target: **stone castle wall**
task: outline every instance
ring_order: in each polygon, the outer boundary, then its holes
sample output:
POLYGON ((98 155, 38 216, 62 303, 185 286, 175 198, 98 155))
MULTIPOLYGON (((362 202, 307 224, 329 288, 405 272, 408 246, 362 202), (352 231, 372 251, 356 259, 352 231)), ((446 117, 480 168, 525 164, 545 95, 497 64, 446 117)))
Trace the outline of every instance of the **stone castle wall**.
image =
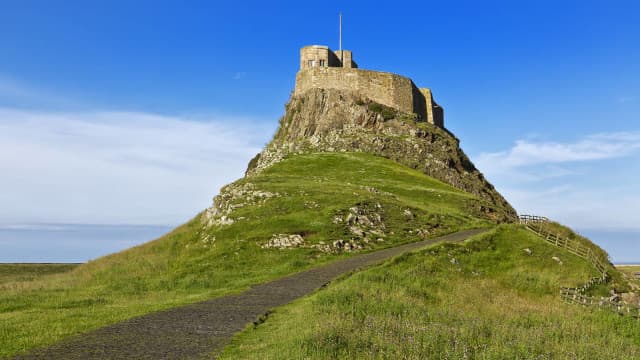
POLYGON ((315 68, 302 68, 296 76, 295 95, 301 95, 310 89, 317 88, 332 89, 352 91, 381 104, 392 107, 404 112, 417 114, 421 120, 426 121, 443 128, 442 111, 438 111, 439 106, 433 101, 430 90, 417 88, 411 79, 396 74, 351 68, 313 67, 315 68))
POLYGON ((430 89, 426 88, 420 88, 421 93, 423 94, 426 101, 427 115, 426 121, 442 128, 444 127, 444 115, 442 107, 437 104, 433 99, 432 93, 430 89))

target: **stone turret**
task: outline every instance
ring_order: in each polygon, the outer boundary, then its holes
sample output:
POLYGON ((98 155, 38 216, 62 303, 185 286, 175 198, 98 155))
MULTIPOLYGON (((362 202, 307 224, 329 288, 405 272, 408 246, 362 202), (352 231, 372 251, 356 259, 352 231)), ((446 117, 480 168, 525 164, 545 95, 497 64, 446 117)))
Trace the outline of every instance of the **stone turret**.
POLYGON ((430 89, 418 89, 411 79, 392 73, 358 69, 351 51, 347 50, 332 51, 329 47, 320 45, 304 46, 300 51, 300 70, 296 76, 296 83, 294 94, 300 95, 311 89, 330 89, 352 91, 358 95, 384 105, 394 108, 403 112, 416 114, 417 120, 427 122, 439 127, 444 127, 443 110, 434 100, 430 89))
POLYGON ((348 50, 333 51, 326 46, 318 45, 312 45, 301 48, 300 53, 300 69, 306 69, 318 67, 357 68, 357 64, 352 60, 352 52, 348 50))

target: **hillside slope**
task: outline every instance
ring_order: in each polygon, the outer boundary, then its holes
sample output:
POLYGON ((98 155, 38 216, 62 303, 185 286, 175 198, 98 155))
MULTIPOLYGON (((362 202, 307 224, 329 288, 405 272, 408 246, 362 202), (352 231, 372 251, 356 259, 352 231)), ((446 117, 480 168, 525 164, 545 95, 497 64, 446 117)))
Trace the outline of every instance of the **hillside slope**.
POLYGON ((483 176, 459 147, 459 140, 448 131, 425 122, 415 121, 415 114, 404 113, 362 97, 358 93, 344 90, 322 89, 315 88, 291 97, 274 138, 261 153, 252 160, 247 171, 248 176, 258 173, 269 166, 292 154, 315 152, 364 152, 377 155, 391 159, 488 201, 496 207, 502 208, 505 216, 504 221, 514 221, 518 218, 515 211, 510 205, 483 176))
POLYGON ((313 295, 274 310, 263 324, 250 327, 236 337, 220 358, 266 359, 299 358, 330 359, 346 358, 399 359, 633 359, 640 358, 640 327, 636 318, 603 311, 594 311, 562 302, 558 292, 560 286, 576 286, 599 274, 587 261, 550 244, 518 225, 501 225, 492 233, 473 239, 462 245, 446 244, 403 255, 380 266, 359 272, 335 282, 313 295))
POLYGON ((65 337, 149 312, 241 291, 249 286, 361 252, 392 246, 469 228, 490 227, 506 216, 502 209, 485 200, 464 192, 390 160, 363 153, 322 153, 292 156, 248 178, 244 178, 224 188, 213 207, 161 239, 81 265, 69 273, 48 276, 36 281, 0 283, 0 356, 5 356, 54 342, 65 337))

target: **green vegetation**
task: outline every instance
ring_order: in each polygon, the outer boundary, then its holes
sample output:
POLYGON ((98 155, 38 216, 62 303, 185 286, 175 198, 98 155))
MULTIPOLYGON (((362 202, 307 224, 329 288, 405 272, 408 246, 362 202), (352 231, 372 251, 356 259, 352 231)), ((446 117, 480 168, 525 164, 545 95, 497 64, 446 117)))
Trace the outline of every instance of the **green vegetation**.
POLYGON ((610 295, 610 291, 614 290, 618 293, 629 292, 631 289, 629 282, 621 272, 617 270, 614 266, 610 264, 609 257, 606 251, 580 234, 578 234, 571 229, 556 222, 550 222, 546 223, 540 223, 539 226, 547 233, 555 234, 560 237, 575 241, 585 247, 590 249, 596 258, 600 263, 605 264, 605 269, 610 278, 607 282, 593 287, 586 292, 586 295, 599 297, 603 296, 606 297, 610 295))
POLYGON ((620 266, 616 266, 616 268, 623 272, 628 274, 633 275, 636 273, 640 272, 640 265, 618 265, 620 266))
POLYGON ((636 274, 640 273, 640 265, 620 265, 615 267, 618 271, 618 272, 623 274, 626 280, 629 287, 637 290, 640 289, 640 278, 638 278, 636 274))
POLYGON ((0 285, 11 282, 20 282, 36 280, 46 275, 69 272, 80 264, 63 264, 41 263, 16 263, 14 264, 0 264, 0 285))
POLYGON ((399 112, 395 109, 391 107, 374 102, 370 102, 368 105, 368 109, 373 112, 381 114, 384 119, 385 120, 389 120, 395 118, 398 113, 399 112))
MULTIPOLYGON (((384 241, 367 244, 363 252, 419 240, 426 234, 430 237, 469 228, 493 226, 483 211, 493 206, 477 198, 389 160, 365 154, 327 153, 292 157, 275 165, 256 176, 238 181, 237 187, 250 182, 257 190, 279 194, 260 203, 236 208, 232 215, 236 222, 225 226, 204 227, 200 215, 158 240, 84 264, 66 273, 48 275, 29 281, 14 279, 0 284, 0 358, 58 341, 63 338, 135 316, 162 309, 241 291, 253 285, 353 254, 339 251, 323 252, 317 248, 267 249, 260 248, 276 234, 299 234, 304 236, 305 244, 312 245, 350 236, 348 225, 332 221, 336 216, 345 214, 352 207, 377 208, 386 227, 384 241), (409 209, 411 216, 402 215, 409 209)), ((243 199, 236 199, 234 204, 239 206, 243 199)))
POLYGON ((575 232, 571 229, 556 222, 550 222, 548 223, 543 223, 541 224, 547 232, 553 233, 565 238, 569 238, 571 240, 577 240, 583 245, 591 249, 596 256, 605 263, 609 262, 609 257, 605 250, 600 247, 583 236, 575 232))
POLYGON ((560 286, 577 286, 598 272, 584 260, 550 244, 517 225, 502 225, 494 231, 460 245, 444 244, 400 256, 382 265, 345 277, 312 295, 275 310, 264 323, 250 327, 236 337, 223 354, 222 358, 264 359, 301 358, 327 359, 346 358, 417 359, 552 359, 635 359, 640 357, 640 327, 637 319, 563 303, 558 294, 560 286), (563 264, 553 259, 555 255, 563 264))

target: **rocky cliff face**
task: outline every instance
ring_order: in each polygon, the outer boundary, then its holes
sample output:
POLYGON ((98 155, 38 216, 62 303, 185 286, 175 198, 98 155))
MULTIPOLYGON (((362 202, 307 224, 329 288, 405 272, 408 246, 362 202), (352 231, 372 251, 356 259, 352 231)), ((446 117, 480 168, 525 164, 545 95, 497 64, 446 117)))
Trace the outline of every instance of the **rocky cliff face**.
POLYGON ((311 152, 366 152, 388 158, 415 169, 460 189, 480 197, 505 210, 507 221, 515 220, 517 215, 514 209, 494 188, 475 167, 460 148, 458 139, 445 130, 424 122, 417 122, 414 115, 401 112, 361 97, 355 92, 336 90, 312 89, 302 94, 293 96, 286 107, 286 113, 281 119, 278 131, 266 148, 251 161, 246 173, 249 177, 290 155, 311 152))

